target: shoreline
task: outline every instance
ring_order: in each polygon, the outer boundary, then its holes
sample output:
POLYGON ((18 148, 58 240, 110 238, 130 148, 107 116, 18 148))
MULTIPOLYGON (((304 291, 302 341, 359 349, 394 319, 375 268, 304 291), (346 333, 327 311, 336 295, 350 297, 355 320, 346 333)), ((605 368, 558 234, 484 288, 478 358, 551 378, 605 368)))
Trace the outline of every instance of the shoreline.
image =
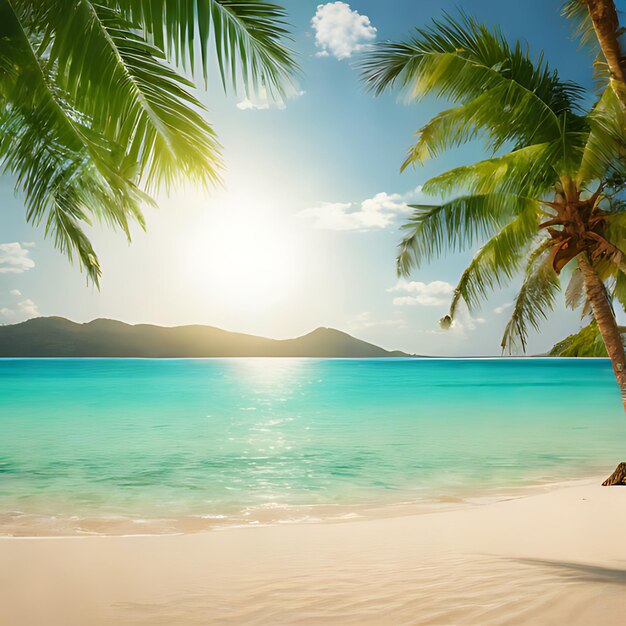
POLYGON ((525 498, 569 487, 600 485, 606 477, 598 474, 591 475, 581 472, 581 476, 566 480, 559 480, 554 477, 533 480, 511 487, 487 487, 473 491, 468 490, 451 495, 430 495, 414 500, 331 503, 306 505, 270 503, 244 509, 236 514, 191 514, 177 516, 109 513, 103 515, 51 514, 46 515, 14 509, 3 513, 4 517, 25 522, 13 525, 9 522, 0 522, 0 540, 16 538, 51 538, 132 537, 175 536, 216 532, 232 529, 298 525, 341 524, 359 521, 371 521, 409 517, 469 509, 505 501, 525 498), (55 531, 54 525, 76 526, 71 532, 55 531), (150 530, 139 531, 140 526, 150 530), (129 532, 135 527, 139 532, 129 532))
POLYGON ((621 541, 626 510, 626 489, 601 487, 594 477, 580 484, 563 486, 539 494, 419 515, 316 524, 282 524, 176 535, 118 537, 5 537, 0 539, 0 623, 39 625, 108 624, 313 624, 317 623, 364 624, 602 624, 608 626, 621 624, 626 610, 626 545, 621 541))

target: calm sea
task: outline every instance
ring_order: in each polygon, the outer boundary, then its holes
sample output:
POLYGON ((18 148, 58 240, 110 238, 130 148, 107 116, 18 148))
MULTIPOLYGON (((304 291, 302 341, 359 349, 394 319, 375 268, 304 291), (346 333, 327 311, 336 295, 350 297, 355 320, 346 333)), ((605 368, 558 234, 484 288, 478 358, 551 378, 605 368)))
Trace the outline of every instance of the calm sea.
POLYGON ((346 360, 280 359, 137 360, 131 359, 0 359, 0 534, 42 534, 174 532, 226 525, 342 518, 416 506, 439 506, 531 485, 611 472, 626 452, 626 420, 608 360, 519 359, 515 360, 417 359, 346 360))

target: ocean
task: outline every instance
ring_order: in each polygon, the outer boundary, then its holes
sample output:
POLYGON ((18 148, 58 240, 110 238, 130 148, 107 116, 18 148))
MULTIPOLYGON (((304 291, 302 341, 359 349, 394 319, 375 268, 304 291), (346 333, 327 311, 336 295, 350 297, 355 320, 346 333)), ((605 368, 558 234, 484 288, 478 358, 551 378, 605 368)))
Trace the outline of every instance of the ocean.
POLYGON ((626 453, 626 420, 608 359, 515 359, 0 359, 0 535, 131 534, 195 531, 227 526, 334 520, 453 506, 552 483, 610 473, 626 453))

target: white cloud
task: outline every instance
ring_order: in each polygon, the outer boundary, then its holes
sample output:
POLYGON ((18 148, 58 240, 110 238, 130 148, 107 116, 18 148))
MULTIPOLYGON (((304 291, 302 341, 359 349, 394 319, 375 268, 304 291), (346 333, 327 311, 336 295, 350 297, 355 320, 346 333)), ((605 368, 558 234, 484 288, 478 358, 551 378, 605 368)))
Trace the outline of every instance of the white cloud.
POLYGON ((36 304, 30 299, 26 299, 17 303, 16 308, 0 308, 0 316, 9 322, 17 322, 40 316, 40 313, 36 304))
POLYGON ((458 307, 453 321, 449 329, 441 332, 446 332, 455 331, 459 333, 462 333, 466 331, 472 331, 476 329, 478 325, 486 324, 486 320, 483 318, 473 318, 466 306, 461 302, 458 307))
POLYGON ((353 53, 363 50, 367 44, 375 39, 377 29, 371 25, 369 17, 360 14, 356 11, 351 9, 348 3, 338 1, 318 5, 316 12, 311 21, 312 28, 315 32, 315 44, 320 49, 316 56, 325 57, 331 54, 340 60, 351 57, 353 53))
POLYGON ((501 314, 513 306, 512 302, 502 304, 494 309, 494 313, 499 314, 501 314))
POLYGON ((238 109, 243 110, 266 110, 270 108, 269 101, 258 101, 254 102, 246 97, 245 99, 236 104, 238 109))
POLYGON ((18 289, 11 289, 9 293, 14 296, 20 297, 22 294, 18 289))
MULTIPOLYGON (((33 268, 35 264, 33 260, 29 255, 29 251, 21 244, 16 241, 11 243, 4 243, 0 244, 0 274, 5 273, 22 273, 33 268)), ((30 244, 24 244, 24 246, 30 246, 30 244)))
POLYGON ((440 327, 435 329, 417 331, 424 334, 437 335, 448 335, 452 334, 458 336, 465 335, 466 332, 475 330, 478 326, 486 323, 485 318, 473 318, 470 313, 465 303, 462 300, 457 307, 454 319, 449 327, 445 329, 440 327))
POLYGON ((406 194, 379 192, 374 197, 364 200, 359 204, 351 202, 321 202, 317 206, 305 209, 299 212, 298 216, 310 220, 314 228, 342 231, 364 231, 384 229, 393 223, 398 215, 410 213, 411 209, 407 203, 416 199, 421 193, 421 185, 406 194))
MULTIPOLYGON (((273 105, 280 110, 284 110, 286 108, 286 104, 285 100, 281 99, 274 101, 270 99, 265 88, 261 88, 259 92, 258 96, 247 97, 236 104, 237 108, 241 110, 268 110, 273 105)), ((286 96, 289 101, 303 96, 306 92, 302 90, 294 91, 286 96)))
MULTIPOLYGON (((434 281, 427 283, 416 281, 407 281, 401 278, 396 285, 387 291, 392 292, 404 292, 408 295, 399 296, 393 299, 393 304, 397 306, 438 306, 449 305, 455 287, 450 283, 443 281, 434 281)), ((454 319, 448 329, 431 329, 423 332, 427 334, 436 334, 453 333, 462 334, 476 329, 478 325, 486 323, 485 319, 472 317, 465 303, 461 300, 457 306, 454 319)))
MULTIPOLYGON (((393 299, 393 304, 397 306, 438 306, 449 305, 455 288, 452 284, 445 281, 433 281, 429 283, 400 279, 395 286, 386 291, 393 292, 403 292, 407 295, 399 296, 393 299)), ((466 332, 475 330, 478 326, 487 323, 484 318, 473 318, 465 303, 462 299, 457 305, 454 319, 448 328, 442 328, 419 331, 428 334, 447 334, 451 333, 462 334, 466 332)))
POLYGON ((434 281, 427 283, 416 281, 408 281, 401 279, 394 287, 388 290, 391 292, 404 292, 409 295, 399 296, 393 299, 393 304, 397 306, 413 305, 430 306, 437 306, 448 304, 450 299, 450 295, 454 292, 454 286, 448 282, 442 281, 434 281))
POLYGON ((350 328, 354 330, 360 330, 377 327, 391 327, 402 328, 406 327, 406 323, 404 319, 400 317, 397 317, 389 319, 376 319, 371 312, 363 312, 348 322, 350 328))

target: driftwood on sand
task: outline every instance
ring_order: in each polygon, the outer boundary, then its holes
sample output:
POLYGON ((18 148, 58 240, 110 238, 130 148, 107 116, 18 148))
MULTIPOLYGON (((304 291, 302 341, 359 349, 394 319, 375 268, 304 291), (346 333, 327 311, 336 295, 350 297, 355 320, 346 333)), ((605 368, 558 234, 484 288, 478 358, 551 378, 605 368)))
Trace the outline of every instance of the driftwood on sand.
POLYGON ((626 463, 621 462, 611 476, 605 480, 602 484, 603 486, 626 485, 626 463))

